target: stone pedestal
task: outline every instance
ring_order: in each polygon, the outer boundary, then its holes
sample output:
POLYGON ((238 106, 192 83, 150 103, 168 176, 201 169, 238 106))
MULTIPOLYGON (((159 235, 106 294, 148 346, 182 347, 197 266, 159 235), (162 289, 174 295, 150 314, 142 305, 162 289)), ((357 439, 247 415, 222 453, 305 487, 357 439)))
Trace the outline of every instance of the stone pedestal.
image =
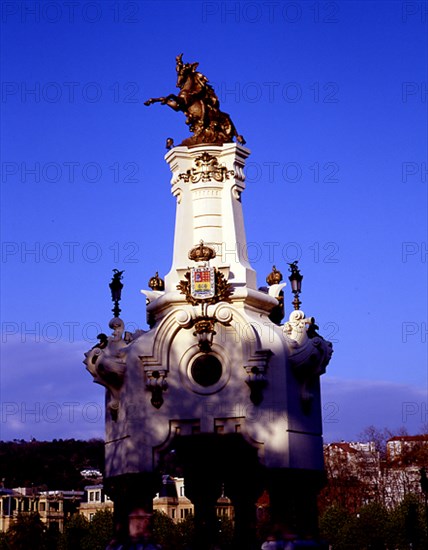
POLYGON ((177 202, 174 248, 172 266, 165 278, 165 290, 144 290, 151 329, 123 337, 116 327, 105 348, 88 351, 85 362, 95 380, 107 387, 106 426, 106 475, 115 503, 118 522, 125 526, 125 517, 133 509, 151 510, 149 502, 160 473, 172 473, 171 457, 175 452, 185 476, 190 498, 194 501, 200 542, 213 534, 213 505, 223 482, 236 508, 236 544, 245 547, 255 530, 255 501, 265 487, 270 492, 273 518, 312 535, 316 521, 314 504, 323 470, 321 410, 319 379, 331 357, 331 345, 309 328, 313 321, 301 311, 292 311, 286 324, 270 321, 271 312, 278 309, 278 303, 284 284, 272 284, 267 291, 257 289, 256 276, 246 257, 246 245, 241 196, 245 189, 243 167, 249 151, 242 146, 231 144, 173 148, 165 157, 172 170, 172 192, 177 202), (191 267, 214 268, 216 285, 214 297, 204 301, 192 295, 190 289, 191 267), (188 252, 201 242, 217 254, 208 261, 192 261, 188 252), (206 480, 206 492, 201 480, 206 480))
POLYGON ((171 270, 165 278, 166 291, 174 291, 183 273, 187 270, 189 263, 188 252, 201 241, 214 248, 217 254, 211 263, 215 267, 229 270, 229 282, 256 290, 256 274, 248 262, 246 238, 242 210, 241 195, 245 188, 244 177, 244 163, 250 152, 245 148, 234 143, 220 145, 205 145, 190 147, 175 147, 165 157, 172 171, 171 190, 177 201, 177 206, 173 260, 171 270))

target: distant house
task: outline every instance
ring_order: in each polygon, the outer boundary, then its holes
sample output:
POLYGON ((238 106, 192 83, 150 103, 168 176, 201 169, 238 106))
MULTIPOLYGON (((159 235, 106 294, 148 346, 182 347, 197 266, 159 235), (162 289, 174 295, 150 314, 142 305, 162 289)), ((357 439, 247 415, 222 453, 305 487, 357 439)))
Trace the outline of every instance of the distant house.
POLYGON ((401 501, 406 494, 413 493, 417 494, 421 492, 421 481, 420 469, 428 464, 428 434, 424 434, 413 436, 394 436, 387 441, 386 450, 386 461, 387 467, 385 471, 387 481, 386 486, 386 505, 394 505, 401 501))
POLYGON ((420 434, 422 435, 408 436, 394 436, 387 441, 387 460, 391 466, 395 465, 400 465, 413 464, 422 466, 425 465, 428 458, 428 434, 420 434))
POLYGON ((47 491, 39 492, 38 505, 38 512, 42 521, 46 524, 47 528, 58 530, 63 533, 64 528, 64 524, 70 517, 78 512, 79 506, 84 494, 83 491, 56 491, 47 491))
POLYGON ((337 442, 324 445, 324 458, 328 484, 321 496, 323 507, 332 504, 338 504, 354 512, 362 505, 375 498, 378 492, 381 471, 380 466, 380 457, 373 442, 368 443, 354 442, 337 442))
POLYGON ((160 491, 153 500, 153 510, 164 513, 172 519, 176 523, 185 519, 190 514, 194 515, 194 507, 191 501, 186 497, 185 493, 184 478, 174 478, 168 475, 163 475, 162 486, 160 491))
POLYGON ((324 446, 324 455, 328 484, 322 495, 324 506, 334 503, 340 504, 353 511, 363 504, 375 500, 381 502, 387 507, 393 507, 400 503, 408 493, 420 494, 421 467, 428 465, 428 434, 413 436, 395 436, 389 439, 386 444, 386 460, 381 460, 374 443, 346 442, 332 443, 324 446))
POLYGON ((79 513, 83 515, 87 520, 91 521, 97 511, 108 511, 113 512, 114 504, 112 500, 106 495, 102 484, 97 485, 92 485, 84 487, 85 494, 85 498, 80 504, 79 509, 79 513))
MULTIPOLYGON (((176 523, 183 521, 188 515, 194 515, 194 505, 185 494, 184 478, 178 478, 167 475, 163 475, 163 480, 162 487, 160 491, 153 500, 153 510, 161 512, 165 514, 169 517, 176 523)), ((226 518, 234 521, 234 508, 230 499, 224 493, 224 488, 216 503, 216 514, 219 519, 226 518)))
POLYGON ((19 513, 29 513, 38 511, 37 497, 23 494, 22 489, 14 489, 0 488, 0 531, 7 531, 19 513))
POLYGON ((83 497, 83 491, 46 491, 40 492, 32 488, 26 488, 4 489, 0 489, 0 531, 7 531, 19 514, 23 514, 38 513, 42 521, 48 529, 63 532, 64 528, 64 522, 70 517, 77 512, 81 501, 83 497))

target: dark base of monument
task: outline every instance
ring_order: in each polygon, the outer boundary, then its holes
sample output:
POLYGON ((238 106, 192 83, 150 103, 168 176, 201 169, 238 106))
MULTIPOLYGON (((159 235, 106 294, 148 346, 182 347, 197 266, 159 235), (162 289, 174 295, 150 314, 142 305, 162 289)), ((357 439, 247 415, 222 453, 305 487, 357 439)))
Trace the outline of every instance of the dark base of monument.
POLYGON ((284 533, 293 534, 305 542, 303 547, 322 548, 326 547, 315 542, 317 535, 317 496, 324 483, 324 473, 318 471, 280 468, 269 469, 260 464, 256 449, 244 440, 240 434, 198 434, 190 436, 178 436, 162 454, 155 473, 129 474, 106 479, 106 491, 115 503, 115 521, 118 539, 127 540, 129 536, 128 527, 128 517, 134 509, 144 510, 149 514, 152 510, 152 499, 161 487, 161 475, 166 474, 184 478, 187 497, 193 502, 195 509, 195 533, 191 548, 195 550, 212 550, 219 544, 218 521, 216 514, 216 503, 223 490, 234 506, 234 537, 232 548, 259 549, 268 535, 284 533), (256 503, 264 490, 268 495, 268 506, 266 512, 261 519, 256 503), (307 545, 312 539, 312 546, 307 545))

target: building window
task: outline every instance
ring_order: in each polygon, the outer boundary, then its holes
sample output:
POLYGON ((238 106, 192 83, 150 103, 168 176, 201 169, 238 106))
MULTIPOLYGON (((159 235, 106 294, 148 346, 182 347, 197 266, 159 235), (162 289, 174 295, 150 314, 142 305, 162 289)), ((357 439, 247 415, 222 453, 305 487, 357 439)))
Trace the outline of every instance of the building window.
POLYGON ((40 502, 39 505, 39 511, 44 512, 46 511, 46 503, 44 502, 40 502))
POLYGON ((96 500, 98 503, 101 499, 101 493, 100 491, 96 491, 95 501, 96 500))
POLYGON ((185 496, 184 489, 185 489, 183 484, 182 486, 181 484, 180 489, 180 496, 183 496, 181 497, 185 496))
POLYGON ((89 521, 92 521, 94 516, 94 513, 90 513, 89 516, 89 521))
POLYGON ((90 491, 89 494, 89 499, 92 503, 94 501, 95 495, 93 491, 90 491))
POLYGON ((171 515, 172 519, 175 519, 176 515, 176 510, 174 509, 171 510, 171 515))

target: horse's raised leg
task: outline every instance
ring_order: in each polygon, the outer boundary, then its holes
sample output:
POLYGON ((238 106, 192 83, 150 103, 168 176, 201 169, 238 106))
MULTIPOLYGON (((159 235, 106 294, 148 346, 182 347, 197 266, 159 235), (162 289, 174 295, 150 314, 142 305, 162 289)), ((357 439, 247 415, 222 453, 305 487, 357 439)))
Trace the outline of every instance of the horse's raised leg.
POLYGON ((144 104, 147 106, 149 106, 154 103, 159 102, 163 105, 167 105, 176 111, 183 111, 184 109, 183 103, 181 99, 177 95, 171 94, 165 97, 153 98, 148 99, 144 104))
POLYGON ((144 102, 144 105, 149 106, 154 103, 158 102, 165 103, 166 99, 165 97, 161 97, 157 98, 151 98, 144 102))

